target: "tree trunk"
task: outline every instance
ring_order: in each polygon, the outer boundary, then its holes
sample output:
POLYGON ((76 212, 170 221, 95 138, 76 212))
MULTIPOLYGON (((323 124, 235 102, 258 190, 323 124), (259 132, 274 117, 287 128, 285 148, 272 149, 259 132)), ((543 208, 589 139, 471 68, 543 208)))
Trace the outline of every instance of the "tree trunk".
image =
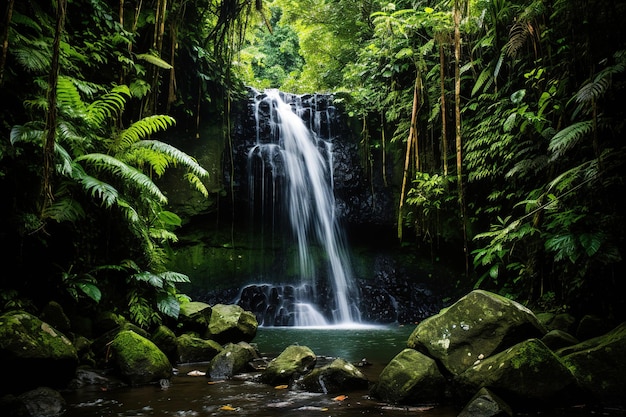
POLYGON ((0 85, 2 85, 8 50, 9 42, 9 36, 10 24, 12 19, 12 15, 14 4, 14 0, 10 0, 7 6, 5 17, 5 25, 3 37, 3 42, 2 55, 0 63, 0 85))
POLYGON ((463 232, 463 245, 465 261, 465 268, 466 276, 469 276, 469 259, 467 237, 466 217, 465 213, 464 190, 462 175, 462 148, 461 125, 461 113, 460 109, 461 89, 460 75, 461 57, 461 42, 460 29, 461 13, 459 0, 455 0, 454 7, 454 38, 455 60, 455 123, 456 155, 457 183, 458 191, 458 201, 463 232))
POLYGON ((47 209, 53 200, 52 180, 54 173, 54 155, 56 134, 57 114, 57 96, 56 92, 58 80, 59 70, 60 44, 65 20, 67 0, 59 0, 57 4, 57 10, 55 34, 53 43, 51 65, 48 81, 47 102, 48 100, 48 110, 46 118, 46 135, 44 140, 43 153, 43 171, 42 194, 43 201, 42 206, 42 213, 47 209))
POLYGON ((440 88, 441 94, 440 103, 442 123, 442 159, 444 176, 448 176, 448 158, 447 153, 448 149, 447 134, 447 117, 445 93, 445 53, 442 41, 441 39, 439 43, 440 67, 440 88))
MULTIPOLYGON (((417 149, 416 118, 417 120, 418 105, 419 99, 418 90, 421 83, 420 73, 418 73, 415 80, 413 102, 410 128, 407 143, 403 175, 402 186, 400 196, 398 214, 398 220, 397 231, 398 239, 402 241, 403 233, 403 223, 402 219, 403 215, 404 198, 409 174, 409 169, 411 157, 411 150, 415 143, 415 149, 417 149)), ((419 169, 418 165, 415 169, 419 169)))

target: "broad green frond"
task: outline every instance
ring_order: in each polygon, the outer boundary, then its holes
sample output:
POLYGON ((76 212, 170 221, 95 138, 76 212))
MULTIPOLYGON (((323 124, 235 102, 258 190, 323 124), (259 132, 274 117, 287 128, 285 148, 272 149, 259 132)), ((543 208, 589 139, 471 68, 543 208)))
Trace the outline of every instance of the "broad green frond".
POLYGON ((147 164, 158 177, 162 176, 166 170, 170 165, 171 161, 167 154, 147 148, 132 147, 116 157, 131 165, 144 170, 147 164))
POLYGON ((52 219, 58 222, 62 222, 66 221, 73 222, 85 217, 85 213, 81 205, 74 199, 70 197, 65 197, 63 198, 57 199, 48 207, 44 210, 43 217, 52 219))
POLYGON ((60 76, 58 79, 57 90, 57 101, 60 109, 71 117, 76 118, 84 118, 87 108, 81 97, 77 88, 69 77, 60 76))
POLYGON ((178 240, 178 236, 174 233, 165 229, 159 228, 150 228, 149 233, 150 237, 164 242, 166 241, 177 242, 178 240))
POLYGON ((163 210, 158 213, 159 221, 165 226, 181 226, 182 222, 182 220, 177 214, 167 210, 163 210))
POLYGON ((147 62, 160 68, 167 69, 171 69, 174 67, 162 59, 154 55, 148 54, 138 54, 137 57, 138 58, 147 62))
POLYGON ((160 291, 157 295, 157 307, 159 311, 168 316, 176 319, 179 315, 180 309, 180 303, 177 298, 175 294, 163 291, 160 291))
POLYGON ((137 222, 141 219, 134 207, 122 198, 118 198, 117 205, 120 209, 124 215, 127 220, 132 224, 137 222))
POLYGON ((86 117, 89 123, 95 126, 101 126, 106 121, 115 117, 122 112, 126 103, 126 99, 130 97, 130 92, 127 86, 117 86, 110 92, 104 95, 90 104, 86 109, 86 117))
POLYGON ((148 271, 143 271, 136 274, 131 275, 135 280, 149 283, 152 286, 156 288, 163 288, 163 279, 158 275, 148 271))
POLYGON ((170 271, 166 271, 159 274, 159 275, 163 280, 164 282, 177 283, 186 283, 190 282, 190 280, 188 276, 184 274, 176 272, 170 271))
POLYGON ((76 167, 80 167, 78 165, 73 163, 73 159, 65 149, 57 142, 55 142, 55 153, 58 159, 59 157, 61 162, 56 164, 56 170, 62 175, 70 177, 77 178, 73 174, 76 167))
POLYGON ((559 131, 551 140, 548 149, 552 154, 551 159, 555 160, 561 157, 568 151, 576 146, 583 138, 583 137, 591 132, 593 128, 593 121, 584 121, 575 123, 559 131))
POLYGON ((150 178, 135 168, 128 165, 116 158, 105 154, 93 153, 76 158, 76 162, 84 162, 89 164, 100 170, 104 170, 115 175, 122 181, 131 185, 140 190, 150 194, 163 204, 167 203, 167 199, 150 178))
POLYGON ((15 56, 17 61, 26 71, 36 73, 44 73, 49 70, 51 63, 51 49, 45 39, 35 41, 29 41, 29 44, 19 45, 18 43, 8 50, 15 56))
POLYGON ((175 124, 175 119, 166 115, 152 115, 144 118, 134 123, 128 128, 121 132, 117 140, 118 146, 122 149, 126 148, 135 143, 159 131, 165 130, 175 124))
POLYGON ((208 197, 208 191, 206 187, 199 177, 193 173, 190 172, 185 175, 185 179, 198 191, 205 197, 208 197))
POLYGON ((116 203, 119 196, 118 192, 113 186, 94 177, 87 175, 81 177, 80 182, 84 188, 92 197, 100 199, 106 207, 110 207, 116 203))
POLYGON ((175 147, 163 142, 152 140, 143 140, 134 144, 135 147, 143 147, 154 150, 169 156, 171 162, 172 162, 176 165, 182 165, 190 169, 195 175, 202 177, 208 177, 209 173, 197 163, 196 159, 175 147))
POLYGON ((44 136, 45 131, 42 123, 33 122, 29 122, 23 125, 16 125, 12 127, 10 134, 10 141, 13 146, 16 143, 22 141, 42 144, 44 136))

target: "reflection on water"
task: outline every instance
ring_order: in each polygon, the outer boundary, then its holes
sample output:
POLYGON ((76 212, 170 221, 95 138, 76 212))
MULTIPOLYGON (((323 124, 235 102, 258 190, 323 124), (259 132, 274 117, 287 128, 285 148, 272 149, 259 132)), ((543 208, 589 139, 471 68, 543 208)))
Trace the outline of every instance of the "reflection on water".
MULTIPOLYGON (((367 391, 351 391, 343 401, 336 400, 337 394, 322 394, 286 389, 279 389, 256 382, 256 373, 242 374, 230 380, 213 381, 203 376, 188 376, 189 371, 197 370, 203 372, 207 370, 207 363, 177 365, 178 372, 166 387, 158 384, 106 390, 98 386, 92 386, 64 394, 69 408, 63 417, 118 416, 122 417, 147 416, 203 417, 208 416, 240 416, 257 417, 280 416, 290 417, 315 416, 353 417, 361 415, 395 417, 413 415, 428 417, 456 417, 460 410, 452 407, 405 407, 382 403, 370 398, 367 391)), ((406 341, 413 327, 388 326, 384 327, 362 326, 355 328, 260 328, 254 341, 262 355, 273 357, 292 344, 307 345, 319 356, 322 362, 328 357, 340 357, 351 362, 357 362, 365 358, 372 365, 361 368, 370 381, 374 382, 386 364, 406 346, 406 341)), ((542 413, 541 417, 570 416, 585 417, 598 414, 568 411, 563 413, 553 414, 542 413)))

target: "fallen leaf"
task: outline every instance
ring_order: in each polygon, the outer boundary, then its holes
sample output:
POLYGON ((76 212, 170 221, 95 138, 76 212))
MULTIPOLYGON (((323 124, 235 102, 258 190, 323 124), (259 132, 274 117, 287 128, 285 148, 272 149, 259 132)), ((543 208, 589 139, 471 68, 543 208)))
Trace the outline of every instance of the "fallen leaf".
POLYGON ((206 374, 206 373, 201 371, 195 370, 194 370, 187 373, 188 376, 205 376, 206 374))
POLYGON ((278 385, 274 387, 274 388, 278 390, 283 389, 289 388, 288 387, 288 385, 278 385))
POLYGON ((333 399, 333 400, 338 401, 343 401, 349 397, 346 395, 340 395, 334 398, 333 399))
POLYGON ((226 381, 222 380, 218 380, 216 381, 208 381, 207 384, 212 385, 222 383, 226 381))
POLYGON ((324 412, 329 410, 329 409, 325 407, 320 409, 322 410, 320 411, 324 411, 324 412))
POLYGON ((219 410, 226 411, 236 411, 236 408, 233 407, 229 405, 225 405, 221 407, 220 406, 219 410))

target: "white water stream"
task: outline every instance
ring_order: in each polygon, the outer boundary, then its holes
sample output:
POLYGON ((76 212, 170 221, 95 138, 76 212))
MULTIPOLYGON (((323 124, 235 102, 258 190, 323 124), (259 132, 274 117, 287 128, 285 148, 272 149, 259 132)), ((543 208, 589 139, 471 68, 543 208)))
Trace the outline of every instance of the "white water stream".
POLYGON ((255 117, 257 125, 256 143, 247 154, 249 167, 256 162, 264 167, 260 170, 249 169, 250 200, 271 198, 271 204, 260 203, 261 207, 275 208, 277 204, 284 204, 283 210, 288 216, 297 249, 301 285, 316 289, 316 279, 328 275, 334 299, 331 324, 327 321, 310 300, 296 300, 294 313, 296 326, 319 326, 361 322, 357 306, 357 290, 353 281, 347 249, 336 216, 333 189, 333 170, 332 137, 329 123, 323 124, 322 120, 328 120, 328 110, 304 110, 298 96, 282 94, 277 90, 267 90, 262 94, 257 94, 255 101, 255 117), (260 104, 269 106, 271 138, 260 138, 260 104), (327 271, 319 271, 312 252, 316 248, 320 248, 327 271), (255 191, 260 189, 259 195, 254 195, 255 191), (260 174, 265 178, 254 178, 260 174), (326 132, 320 132, 324 125, 326 132), (259 188, 253 184, 263 184, 259 188), (284 178, 278 179, 281 174, 284 178))

